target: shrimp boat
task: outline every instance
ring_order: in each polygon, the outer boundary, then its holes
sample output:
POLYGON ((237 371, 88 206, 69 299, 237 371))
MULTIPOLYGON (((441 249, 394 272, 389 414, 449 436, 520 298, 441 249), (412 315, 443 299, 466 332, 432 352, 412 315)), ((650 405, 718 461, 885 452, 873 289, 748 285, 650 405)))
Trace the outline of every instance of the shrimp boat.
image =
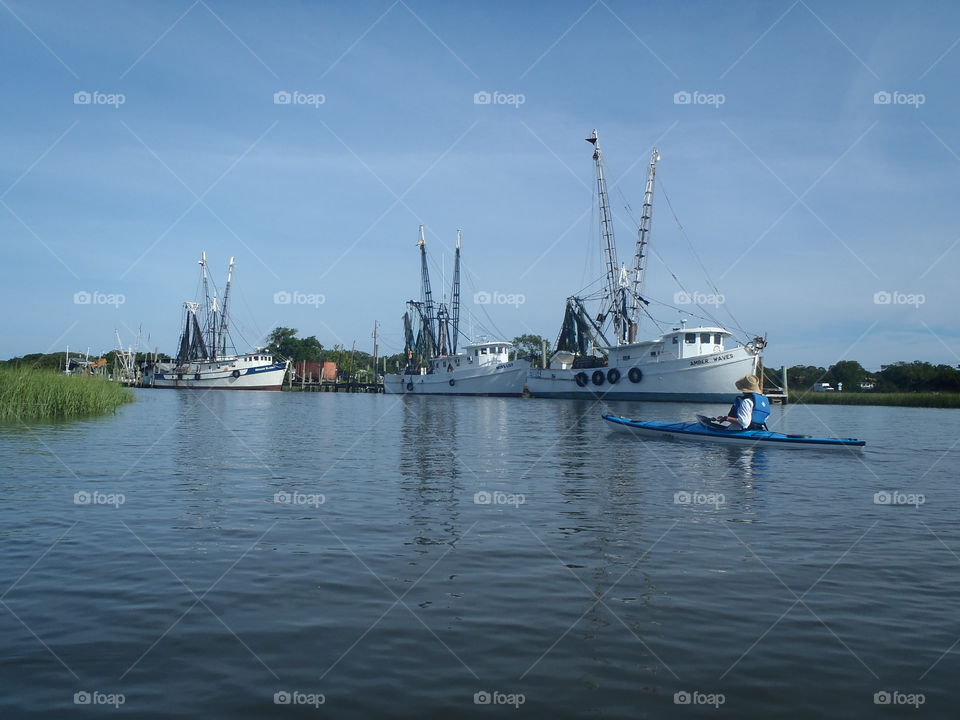
POLYGON ((587 140, 593 147, 606 273, 603 290, 599 297, 572 296, 567 299, 564 320, 548 368, 530 370, 527 379, 528 391, 533 397, 660 401, 722 402, 729 399, 736 378, 757 373, 765 338, 756 337, 742 344, 735 341, 731 332, 715 323, 688 327, 685 320, 652 340, 636 341, 642 313, 653 319, 645 307, 651 302, 643 297, 647 250, 651 232, 652 207, 656 168, 661 156, 655 147, 651 154, 632 270, 619 264, 598 133, 595 129, 587 140), (587 302, 598 301, 599 312, 593 315, 588 312, 587 302), (606 335, 612 332, 613 342, 606 335))
POLYGON ((458 230, 455 253, 453 281, 450 306, 434 303, 428 270, 424 229, 421 224, 418 244, 421 263, 421 300, 408 302, 408 311, 403 315, 406 364, 403 372, 384 375, 384 392, 388 394, 435 395, 521 396, 530 362, 511 358, 512 342, 482 339, 468 344, 458 351, 460 328, 460 274, 461 234, 458 230))
POLYGON ((204 302, 185 302, 183 329, 175 362, 157 364, 147 368, 144 377, 144 384, 149 387, 181 389, 280 390, 287 367, 287 361, 275 361, 271 353, 261 349, 238 355, 230 335, 228 310, 235 260, 231 256, 222 301, 218 301, 215 287, 211 293, 206 254, 202 252, 200 261, 204 302))

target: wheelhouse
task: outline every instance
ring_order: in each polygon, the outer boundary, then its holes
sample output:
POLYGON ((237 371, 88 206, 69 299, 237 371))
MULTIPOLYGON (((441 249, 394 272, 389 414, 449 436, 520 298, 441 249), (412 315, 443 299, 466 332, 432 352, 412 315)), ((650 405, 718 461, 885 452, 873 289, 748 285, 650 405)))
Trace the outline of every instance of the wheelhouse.
POLYGON ((722 328, 709 326, 690 328, 684 327, 674 328, 662 336, 659 340, 632 344, 609 348, 610 364, 649 362, 700 357, 724 352, 727 348, 727 342, 732 334, 722 328))

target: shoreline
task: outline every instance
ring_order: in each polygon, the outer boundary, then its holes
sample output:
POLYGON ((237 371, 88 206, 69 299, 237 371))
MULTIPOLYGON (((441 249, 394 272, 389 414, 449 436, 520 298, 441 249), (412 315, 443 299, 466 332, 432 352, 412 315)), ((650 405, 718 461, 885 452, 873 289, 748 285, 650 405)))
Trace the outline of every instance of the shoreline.
POLYGON ((845 392, 820 392, 806 391, 801 393, 790 393, 787 404, 885 406, 939 408, 960 409, 960 393, 938 392, 889 393, 865 392, 861 393, 845 392))

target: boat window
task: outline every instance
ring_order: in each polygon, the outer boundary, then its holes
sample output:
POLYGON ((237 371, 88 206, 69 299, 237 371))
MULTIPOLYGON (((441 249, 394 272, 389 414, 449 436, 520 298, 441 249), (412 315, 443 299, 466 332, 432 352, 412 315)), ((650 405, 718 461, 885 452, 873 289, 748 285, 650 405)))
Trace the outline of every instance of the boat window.
POLYGON ((709 344, 710 342, 710 333, 701 333, 700 336, 700 342, 704 344, 709 344))
POLYGON ((657 351, 651 351, 650 356, 655 357, 657 356, 657 351))
POLYGON ((722 338, 721 334, 717 333, 718 334, 714 334, 714 344, 719 345, 723 344, 722 343, 722 338))
POLYGON ((672 339, 673 344, 678 344, 678 336, 674 335, 672 339))
POLYGON ((692 344, 696 342, 696 333, 685 333, 685 344, 692 344))
POLYGON ((483 354, 487 354, 487 348, 483 347, 485 348, 481 348, 480 353, 483 354))

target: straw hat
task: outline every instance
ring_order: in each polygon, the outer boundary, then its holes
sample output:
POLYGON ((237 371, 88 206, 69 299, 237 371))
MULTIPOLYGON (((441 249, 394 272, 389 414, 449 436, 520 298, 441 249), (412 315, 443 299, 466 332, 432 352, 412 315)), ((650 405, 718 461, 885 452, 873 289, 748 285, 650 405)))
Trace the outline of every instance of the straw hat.
POLYGON ((749 374, 738 380, 735 383, 736 388, 742 391, 749 392, 759 393, 761 390, 759 382, 759 378, 755 375, 749 374))

